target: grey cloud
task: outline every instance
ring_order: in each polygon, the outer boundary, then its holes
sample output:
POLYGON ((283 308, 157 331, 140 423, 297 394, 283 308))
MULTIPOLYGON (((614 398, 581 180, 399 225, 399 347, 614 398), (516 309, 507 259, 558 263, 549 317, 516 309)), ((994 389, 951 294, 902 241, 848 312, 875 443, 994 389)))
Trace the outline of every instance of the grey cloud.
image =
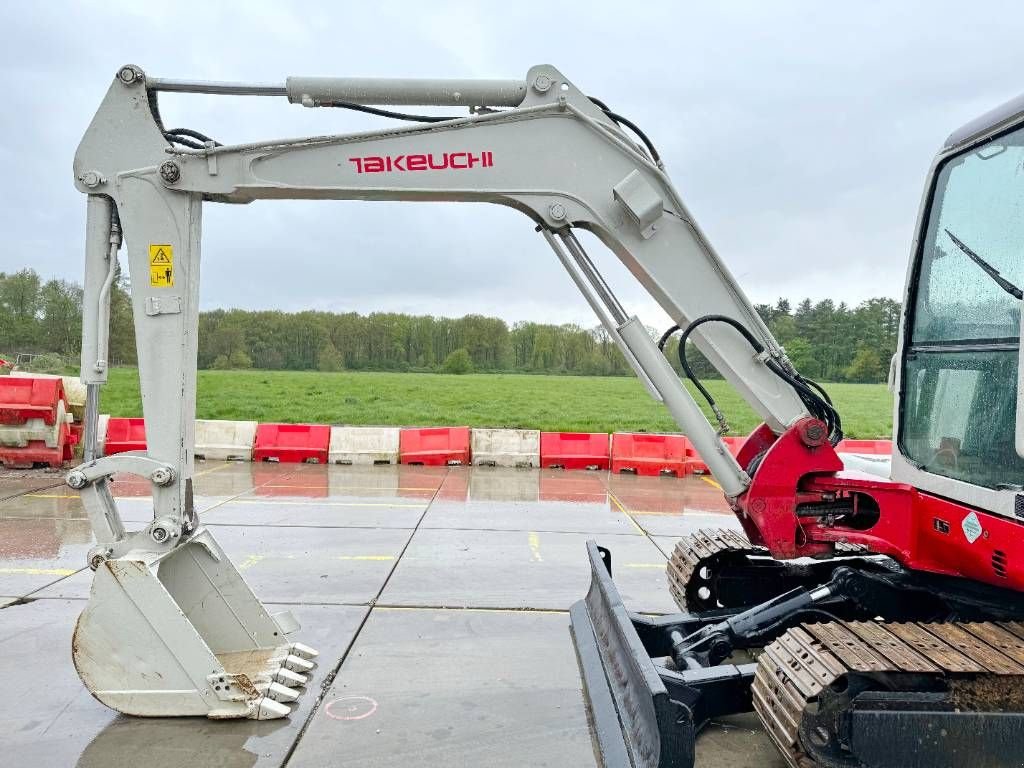
MULTIPOLYGON (((131 60, 157 76, 278 81, 290 74, 485 77, 521 77, 532 63, 554 63, 579 85, 638 122, 655 139, 685 200, 754 301, 827 297, 854 302, 873 295, 900 296, 921 188, 929 163, 945 135, 966 120, 1021 91, 1019 43, 1024 11, 1017 3, 975 2, 966 17, 962 5, 942 2, 874 3, 642 3, 625 8, 621 3, 334 3, 189 3, 167 5, 111 2, 21 5, 7 9, 0 71, 5 90, 0 116, 0 169, 6 182, 1 217, 0 271, 30 265, 46 276, 80 279, 84 205, 71 183, 71 157, 117 66, 131 60)), ((526 219, 506 209, 442 204, 260 203, 249 206, 205 206, 203 306, 390 310, 455 315, 481 311, 507 318, 594 323, 590 312, 526 219)), ((277 100, 168 96, 160 103, 167 123, 191 126, 230 141, 366 129, 380 120, 325 110, 304 110, 277 100)), ((653 325, 664 325, 664 315, 610 255, 595 254, 624 303, 653 325)))

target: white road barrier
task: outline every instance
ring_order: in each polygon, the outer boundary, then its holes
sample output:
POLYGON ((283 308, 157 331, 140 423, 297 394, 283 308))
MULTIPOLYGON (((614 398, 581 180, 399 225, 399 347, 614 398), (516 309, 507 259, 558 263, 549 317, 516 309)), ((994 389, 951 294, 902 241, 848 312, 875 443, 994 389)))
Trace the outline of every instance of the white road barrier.
POLYGON ((540 467, 540 432, 536 430, 502 429, 482 429, 474 428, 471 432, 471 451, 472 463, 479 466, 520 467, 540 467))
POLYGON ((331 427, 328 461, 332 464, 372 465, 377 464, 398 464, 400 429, 388 427, 331 427))
POLYGON ((195 431, 195 457, 208 460, 251 461, 257 425, 255 421, 196 420, 195 431))

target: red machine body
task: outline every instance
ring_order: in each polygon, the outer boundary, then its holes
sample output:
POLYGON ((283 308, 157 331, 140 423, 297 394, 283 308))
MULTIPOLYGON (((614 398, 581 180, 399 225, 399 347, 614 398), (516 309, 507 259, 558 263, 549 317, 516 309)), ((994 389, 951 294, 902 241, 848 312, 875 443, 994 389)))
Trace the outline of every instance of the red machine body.
POLYGON ((925 493, 913 486, 846 469, 833 447, 824 438, 824 426, 813 419, 804 419, 776 438, 764 424, 748 437, 737 459, 746 468, 760 455, 749 490, 732 503, 750 541, 766 547, 775 559, 833 555, 837 543, 861 545, 873 553, 890 556, 907 568, 939 574, 964 577, 1000 587, 1024 591, 1024 541, 1019 524, 998 515, 925 493), (835 508, 834 517, 824 510, 835 508))

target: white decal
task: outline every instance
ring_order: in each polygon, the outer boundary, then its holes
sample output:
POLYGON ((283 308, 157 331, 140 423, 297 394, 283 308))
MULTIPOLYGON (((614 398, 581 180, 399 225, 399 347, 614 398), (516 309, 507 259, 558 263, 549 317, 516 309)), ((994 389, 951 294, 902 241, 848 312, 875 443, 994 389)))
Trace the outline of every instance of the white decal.
POLYGON ((980 522, 976 514, 972 511, 962 520, 962 529, 968 541, 973 544, 982 534, 983 530, 980 522))

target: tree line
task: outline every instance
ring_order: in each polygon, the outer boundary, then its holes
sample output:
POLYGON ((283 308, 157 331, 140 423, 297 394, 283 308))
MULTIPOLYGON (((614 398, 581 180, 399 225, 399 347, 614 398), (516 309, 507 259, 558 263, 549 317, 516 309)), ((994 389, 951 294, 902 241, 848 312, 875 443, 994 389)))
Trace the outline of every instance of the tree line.
MULTIPOLYGON (((509 324, 498 318, 475 315, 453 318, 377 312, 366 315, 355 313, 258 311, 217 309, 199 314, 199 367, 337 371, 341 370, 479 372, 521 372, 578 375, 630 375, 631 369, 603 328, 523 322, 509 324)), ((825 381, 883 382, 895 348, 900 315, 899 301, 876 297, 852 307, 842 302, 805 300, 793 307, 787 299, 755 307, 803 375, 825 381)), ((80 351, 82 287, 59 279, 43 282, 31 268, 10 274, 0 273, 0 356, 21 353, 57 353, 73 365, 80 351)), ((119 276, 112 293, 110 359, 113 364, 132 365, 137 361, 129 296, 119 276)), ((696 350, 687 352, 695 373, 705 379, 718 375, 696 350)), ((679 370, 677 339, 671 338, 665 350, 674 367, 679 370)))

